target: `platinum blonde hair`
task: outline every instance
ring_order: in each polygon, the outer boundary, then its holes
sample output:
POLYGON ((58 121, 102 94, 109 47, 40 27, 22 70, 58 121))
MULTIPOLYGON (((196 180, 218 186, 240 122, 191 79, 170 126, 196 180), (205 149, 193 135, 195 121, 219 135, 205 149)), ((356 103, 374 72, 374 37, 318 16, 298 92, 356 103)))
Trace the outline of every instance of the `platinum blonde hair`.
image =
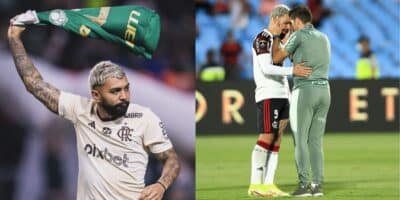
POLYGON ((271 12, 270 16, 271 18, 275 18, 283 16, 287 14, 289 14, 289 10, 290 10, 288 6, 282 4, 278 4, 280 5, 275 6, 271 12))
POLYGON ((127 75, 125 73, 120 66, 110 61, 102 61, 98 63, 91 69, 89 76, 89 84, 91 89, 93 89, 98 86, 102 86, 106 81, 106 79, 111 77, 114 78, 121 79, 127 75))

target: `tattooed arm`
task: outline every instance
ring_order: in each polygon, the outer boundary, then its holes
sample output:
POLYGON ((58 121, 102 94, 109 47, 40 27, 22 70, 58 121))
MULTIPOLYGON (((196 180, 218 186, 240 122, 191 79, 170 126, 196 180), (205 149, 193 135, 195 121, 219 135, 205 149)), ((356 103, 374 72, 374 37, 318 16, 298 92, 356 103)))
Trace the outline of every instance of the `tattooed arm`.
POLYGON ((51 111, 57 114, 58 112, 58 103, 60 94, 59 90, 43 80, 43 79, 39 72, 33 64, 27 54, 23 44, 20 38, 21 33, 23 32, 25 28, 11 25, 8 30, 8 38, 9 44, 14 61, 17 70, 19 75, 23 82, 27 90, 39 100, 51 111))
POLYGON ((172 148, 168 150, 157 154, 155 154, 156 158, 162 162, 163 163, 163 167, 162 174, 158 181, 154 184, 148 186, 143 190, 141 195, 140 200, 161 200, 165 191, 174 181, 178 175, 180 170, 180 166, 177 155, 174 149, 172 148))
POLYGON ((167 188, 171 185, 178 175, 180 170, 180 166, 177 155, 174 149, 172 148, 164 152, 157 154, 155 154, 156 158, 162 162, 163 162, 163 167, 162 174, 158 181, 163 187, 167 188))

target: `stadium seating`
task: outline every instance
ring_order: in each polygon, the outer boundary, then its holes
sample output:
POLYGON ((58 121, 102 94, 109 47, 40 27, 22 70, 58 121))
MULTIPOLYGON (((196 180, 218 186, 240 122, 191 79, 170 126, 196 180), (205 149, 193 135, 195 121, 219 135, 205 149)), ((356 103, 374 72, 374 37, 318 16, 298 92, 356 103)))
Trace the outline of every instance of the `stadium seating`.
MULTIPOLYGON (((382 78, 400 78, 400 57, 399 53, 400 43, 400 15, 398 11, 400 6, 399 1, 393 0, 381 1, 367 0, 359 1, 345 0, 338 2, 335 0, 326 0, 323 5, 332 10, 333 14, 324 20, 322 24, 319 28, 322 32, 326 33, 330 40, 332 49, 331 64, 329 74, 330 78, 345 79, 354 79, 355 64, 360 54, 356 48, 357 40, 361 35, 365 35, 369 37, 371 42, 371 46, 377 57, 379 64, 382 78)), ((205 62, 205 54, 208 48, 213 48, 218 50, 226 34, 231 28, 230 15, 220 15, 210 16, 202 11, 196 11, 196 23, 199 30, 199 34, 196 40, 196 67, 205 62)), ((257 9, 260 3, 259 0, 249 0, 252 10, 249 23, 244 30, 235 30, 234 34, 236 38, 243 46, 243 54, 240 63, 243 66, 242 77, 246 79, 252 79, 252 66, 251 49, 252 41, 256 34, 268 25, 268 17, 261 16, 257 14, 257 9)), ((306 0, 283 0, 278 2, 289 5, 306 3, 306 0)))

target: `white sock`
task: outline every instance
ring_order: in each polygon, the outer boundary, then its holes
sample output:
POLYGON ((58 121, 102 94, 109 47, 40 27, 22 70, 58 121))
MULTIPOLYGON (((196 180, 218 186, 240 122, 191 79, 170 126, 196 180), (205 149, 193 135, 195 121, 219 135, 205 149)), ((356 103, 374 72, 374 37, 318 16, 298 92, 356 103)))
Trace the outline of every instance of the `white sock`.
POLYGON ((262 147, 256 144, 252 152, 251 161, 251 184, 262 184, 264 180, 263 181, 265 174, 265 165, 267 153, 267 150, 266 150, 262 147))
POLYGON ((267 156, 268 160, 266 160, 266 171, 265 175, 264 184, 273 184, 274 182, 274 178, 278 163, 278 152, 274 152, 270 151, 267 153, 270 154, 268 159, 268 154, 267 156))

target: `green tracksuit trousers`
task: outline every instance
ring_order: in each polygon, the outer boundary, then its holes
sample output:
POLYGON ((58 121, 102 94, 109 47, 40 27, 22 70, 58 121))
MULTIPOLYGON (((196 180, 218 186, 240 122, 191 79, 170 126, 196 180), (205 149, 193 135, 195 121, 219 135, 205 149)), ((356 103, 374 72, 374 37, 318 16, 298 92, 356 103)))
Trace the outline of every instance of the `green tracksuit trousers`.
POLYGON ((290 121, 293 134, 295 149, 295 158, 299 181, 301 185, 306 185, 312 182, 320 185, 323 181, 324 158, 323 151, 323 137, 325 130, 327 114, 330 106, 330 93, 329 84, 326 80, 322 82, 311 82, 293 89, 290 110, 290 121), (311 166, 312 177, 310 181, 309 173, 310 167, 311 166))

